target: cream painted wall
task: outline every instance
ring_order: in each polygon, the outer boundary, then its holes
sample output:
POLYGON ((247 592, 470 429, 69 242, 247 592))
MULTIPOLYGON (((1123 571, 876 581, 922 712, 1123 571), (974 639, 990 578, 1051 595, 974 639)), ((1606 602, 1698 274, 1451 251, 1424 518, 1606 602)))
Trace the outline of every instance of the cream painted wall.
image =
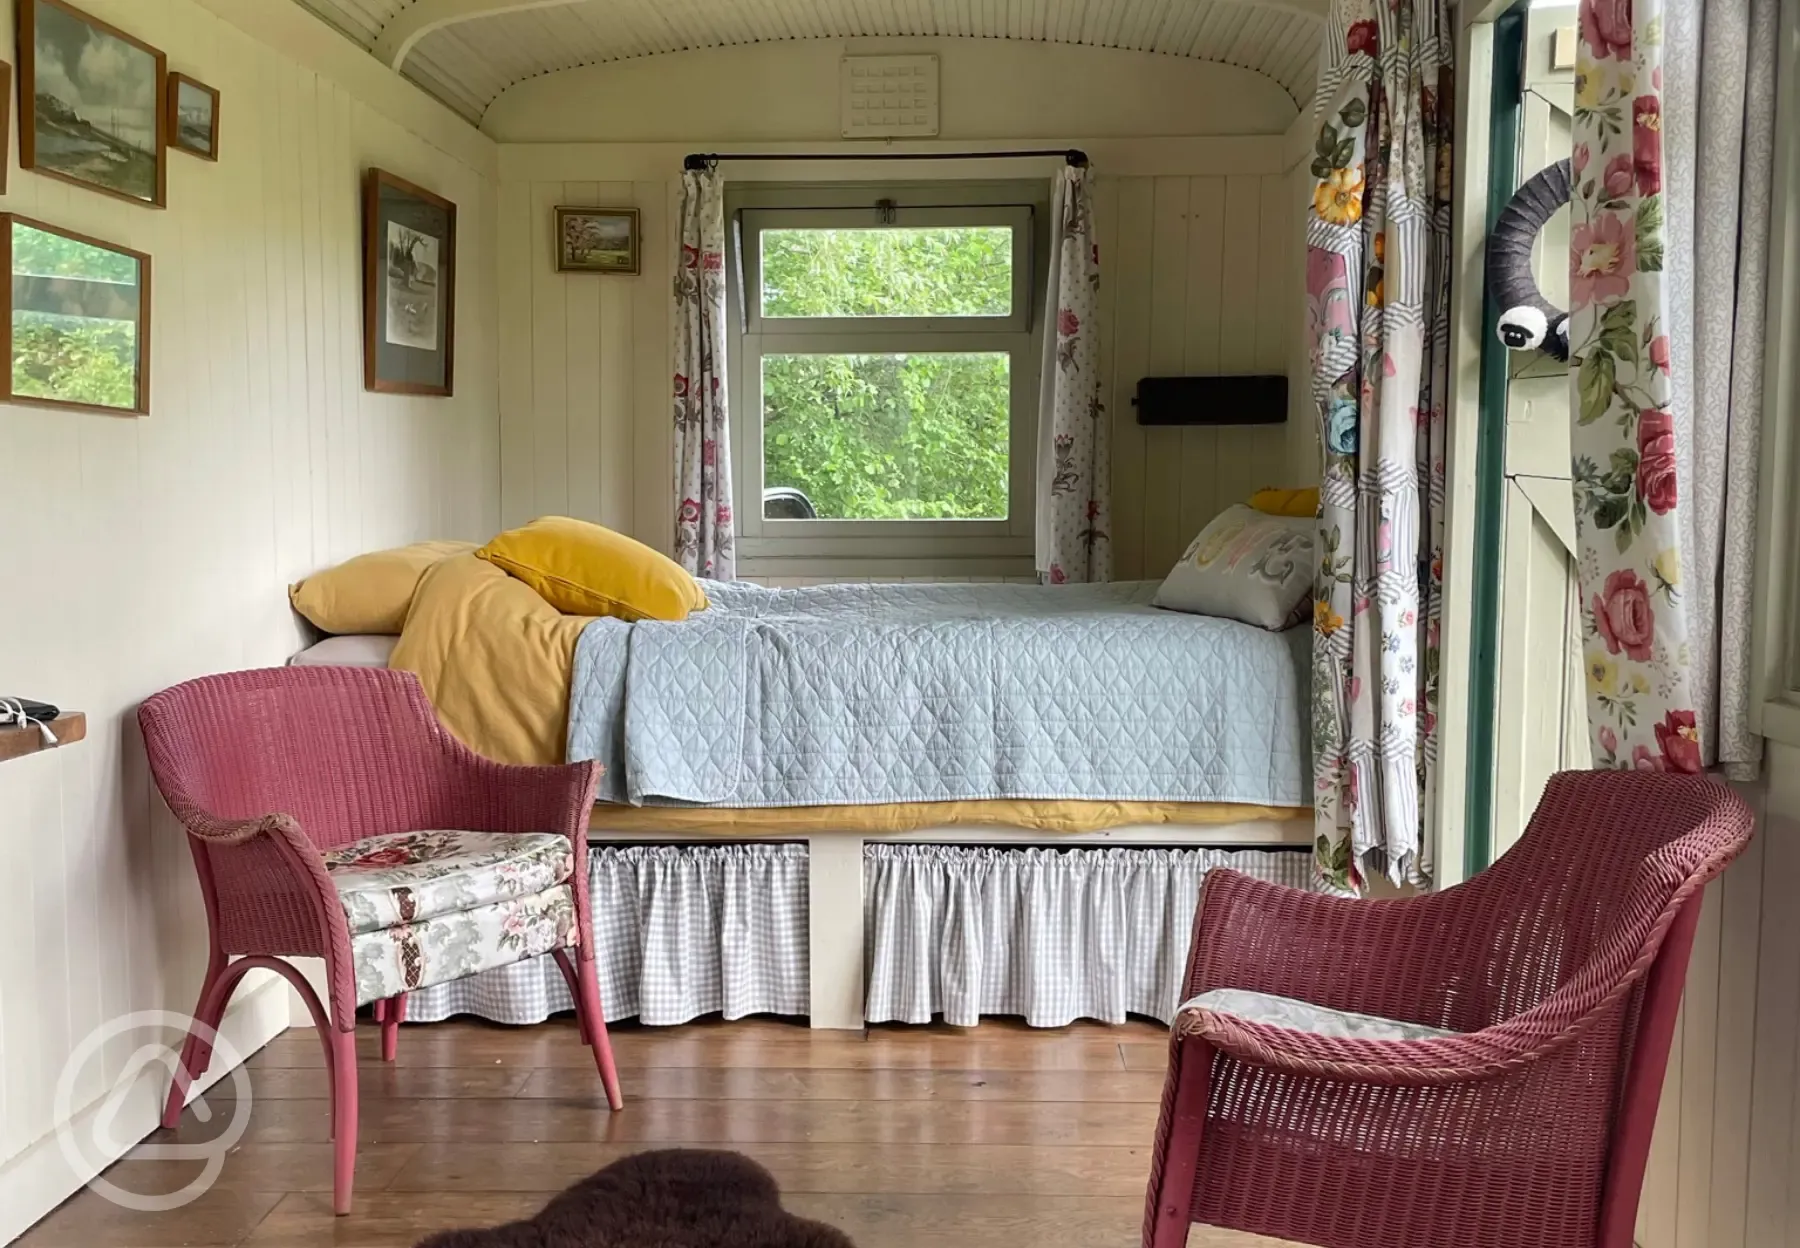
MULTIPOLYGON (((1290 134, 1297 110, 1274 83, 1229 67, 1093 49, 981 43, 956 47, 944 67, 945 130, 977 134, 974 122, 954 122, 956 93, 975 81, 1017 132, 991 128, 982 146, 1081 146, 1095 161, 1097 226, 1103 255, 1102 366, 1114 430, 1115 570, 1119 577, 1161 577, 1208 517, 1263 484, 1312 482, 1318 470, 1311 412, 1305 401, 1301 279, 1304 167, 1295 175, 1290 134), (1142 430, 1128 402, 1139 376, 1212 371, 1275 371, 1294 377, 1289 424, 1262 428, 1142 430), (1060 131, 1030 119, 1076 120, 1058 88, 1081 100, 1107 98, 1102 132, 1060 131), (1147 78, 1179 106, 1153 106, 1138 89, 1147 78)), ((869 150, 836 141, 838 44, 793 44, 685 54, 547 76, 508 91, 484 123, 496 135, 566 137, 608 109, 575 109, 578 89, 644 100, 605 129, 609 142, 506 143, 501 150, 499 301, 503 521, 510 524, 555 511, 599 520, 666 550, 672 530, 667 399, 671 230, 682 154, 726 146, 739 133, 782 150, 869 150), (552 208, 559 203, 634 206, 642 213, 644 266, 637 279, 560 275, 553 270, 552 208), (745 108, 744 84, 752 79, 789 85, 745 108), (670 114, 711 128, 678 138, 670 114)), ((1055 162, 931 162, 741 165, 727 167, 727 177, 772 180, 1048 176, 1055 162)), ((965 149, 972 137, 895 147, 916 154, 965 149)), ((948 562, 927 570, 942 576, 999 574, 948 562)))
MULTIPOLYGON (((52 1139, 52 1091, 67 1055, 97 1024, 138 1009, 191 1010, 205 959, 204 922, 184 839, 153 791, 133 717, 137 702, 159 688, 209 671, 281 663, 300 640, 283 588, 307 572, 361 551, 430 536, 483 537, 495 528, 499 512, 494 283, 495 145, 393 75, 370 77, 366 57, 290 4, 245 0, 83 0, 85 8, 166 50, 170 64, 222 90, 222 159, 217 165, 170 152, 168 211, 141 208, 12 168, 4 207, 151 253, 154 303, 151 416, 139 420, 11 405, 0 408, 0 493, 7 517, 0 547, 0 688, 89 713, 86 742, 0 765, 0 1062, 0 1242, 7 1242, 76 1186, 52 1139), (375 163, 445 194, 460 205, 456 397, 416 399, 365 394, 361 380, 359 175, 375 163)), ((117 1076, 130 1047, 111 1046, 74 1088, 77 1114, 117 1076)), ((272 1007, 238 1038, 256 1044, 288 1020, 284 993, 243 997, 272 1007)), ((126 1139, 151 1125, 133 1099, 116 1130, 126 1139)))
POLYGON ((1759 810, 1758 834, 1747 853, 1709 890, 1700 921, 1641 1199, 1636 1239, 1641 1248, 1775 1248, 1800 1242, 1800 1090, 1800 907, 1793 902, 1793 881, 1800 876, 1800 749, 1770 741, 1764 784, 1740 790, 1759 810))
POLYGON ((743 45, 675 53, 560 71, 517 83, 495 100, 483 117, 482 130, 504 143, 583 142, 683 142, 702 135, 716 142, 840 140, 839 61, 844 54, 933 53, 940 58, 940 139, 1042 139, 1071 134, 1126 138, 1281 133, 1296 112, 1295 103, 1277 82, 1252 70, 1177 57, 1095 47, 997 40, 880 38, 743 45))

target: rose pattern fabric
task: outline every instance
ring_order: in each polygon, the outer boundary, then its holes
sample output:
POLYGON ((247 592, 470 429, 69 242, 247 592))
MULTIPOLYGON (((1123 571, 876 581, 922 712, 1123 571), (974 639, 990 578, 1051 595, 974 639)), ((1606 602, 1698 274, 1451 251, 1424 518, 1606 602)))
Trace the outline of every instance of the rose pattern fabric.
POLYGON ((1315 103, 1316 134, 1306 270, 1312 390, 1324 458, 1314 584, 1312 701, 1317 871, 1327 887, 1359 891, 1367 868, 1419 882, 1429 877, 1432 815, 1437 783, 1438 707, 1449 320, 1452 79, 1455 28, 1443 0, 1333 0, 1315 103))
POLYGON ((1094 230, 1088 169, 1071 166, 1058 173, 1053 190, 1057 245, 1049 289, 1053 340, 1047 343, 1041 388, 1036 523, 1036 567, 1041 580, 1057 584, 1111 580, 1109 427, 1100 389, 1098 322, 1100 259, 1094 230))
POLYGON ((685 172, 680 209, 679 257, 674 279, 673 414, 675 428, 676 556, 684 568, 696 576, 720 580, 735 579, 735 552, 726 378, 727 337, 723 189, 715 170, 685 172))
POLYGON ((361 840, 324 853, 326 868, 342 902, 352 935, 482 906, 506 898, 535 894, 568 880, 573 870, 573 848, 567 836, 545 833, 515 834, 452 830, 431 830, 389 834, 361 840))
POLYGON ((1662 14, 1660 0, 1582 0, 1573 141, 1578 176, 1570 202, 1572 468, 1591 731, 1596 766, 1698 772, 1703 754, 1689 686, 1690 659, 1679 562, 1681 497, 1670 359, 1665 337, 1661 124, 1662 14))
POLYGON ((351 947, 358 1005, 467 976, 563 948, 577 948, 581 940, 571 886, 562 884, 543 892, 352 936, 351 947))

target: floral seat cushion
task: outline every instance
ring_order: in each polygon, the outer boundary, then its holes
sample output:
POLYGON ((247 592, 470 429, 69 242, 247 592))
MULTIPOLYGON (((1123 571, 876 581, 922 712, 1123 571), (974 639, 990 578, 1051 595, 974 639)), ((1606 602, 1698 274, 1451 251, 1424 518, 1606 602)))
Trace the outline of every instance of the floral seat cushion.
POLYGON ((351 945, 358 1005, 365 1004, 544 954, 558 948, 575 948, 581 941, 572 888, 561 883, 545 891, 354 936, 351 945))
POLYGON ((1181 1030, 1180 1017, 1196 1009, 1232 1015, 1243 1020, 1298 1031, 1327 1038, 1399 1041, 1439 1038, 1459 1033, 1419 1024, 1321 1006, 1291 998, 1248 990, 1224 988, 1211 990, 1182 1003, 1177 1012, 1176 1030, 1181 1030))
POLYGON ((428 830, 388 834, 362 840, 325 852, 326 867, 346 912, 350 934, 354 936, 537 894, 569 880, 573 870, 573 846, 565 835, 536 833, 516 834, 453 830, 428 830))

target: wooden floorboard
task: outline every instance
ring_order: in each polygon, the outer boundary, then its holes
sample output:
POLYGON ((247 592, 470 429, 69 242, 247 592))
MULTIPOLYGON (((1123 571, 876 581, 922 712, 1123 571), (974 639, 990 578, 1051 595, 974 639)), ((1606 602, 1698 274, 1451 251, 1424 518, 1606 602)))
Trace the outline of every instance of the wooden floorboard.
MULTIPOLYGON (((1013 1248, 1018 1245, 1125 1248, 1138 1244, 1143 1190, 1161 1093, 1164 1033, 1150 1025, 1035 1030, 1003 1021, 973 1029, 884 1027, 853 1033, 815 1032, 781 1021, 704 1022, 677 1028, 616 1027, 613 1037, 628 1108, 608 1113, 589 1056, 567 1019, 523 1029, 458 1022, 404 1028, 397 1063, 381 1064, 372 1026, 359 1035, 360 1143, 355 1213, 342 1220, 331 1216, 328 1088, 316 1037, 297 1030, 278 1039, 248 1063, 249 1128, 206 1196, 170 1213, 132 1213, 84 1191, 26 1236, 20 1248, 405 1248, 437 1229, 505 1222, 534 1213, 551 1194, 621 1156, 656 1146, 728 1147, 754 1157, 774 1173, 794 1211, 842 1227, 860 1248, 1013 1248)), ((175 1191, 199 1173, 200 1161, 162 1159, 153 1146, 214 1139, 232 1114, 230 1081, 212 1095, 209 1122, 190 1110, 177 1132, 153 1138, 107 1173, 120 1186, 141 1193, 175 1191)), ((1279 1248, 1274 1241, 1195 1228, 1190 1248, 1279 1248)))

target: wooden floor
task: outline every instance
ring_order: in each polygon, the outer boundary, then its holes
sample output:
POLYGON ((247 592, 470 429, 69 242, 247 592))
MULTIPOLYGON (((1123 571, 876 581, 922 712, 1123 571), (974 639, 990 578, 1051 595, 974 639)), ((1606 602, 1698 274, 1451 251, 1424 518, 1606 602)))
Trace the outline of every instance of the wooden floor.
MULTIPOLYGON (((1148 1024, 1039 1031, 996 1020, 976 1029, 876 1028, 867 1033, 813 1032, 792 1023, 755 1020, 664 1028, 615 1027, 613 1034, 627 1107, 609 1115, 591 1060, 568 1019, 525 1029, 459 1022, 404 1028, 397 1064, 379 1063, 371 1026, 360 1036, 362 1110, 355 1213, 333 1218, 327 1089, 317 1040, 310 1031, 288 1032, 251 1060, 251 1126, 210 1193, 167 1214, 130 1212, 83 1191, 23 1238, 22 1248, 408 1247, 433 1230, 527 1217, 561 1188, 624 1154, 669 1145, 728 1147, 754 1156, 776 1174, 790 1209, 843 1228, 860 1248, 1126 1247, 1139 1244, 1143 1193, 1161 1089, 1166 1033, 1148 1024)), ((127 1158, 108 1173, 120 1186, 141 1193, 177 1190, 198 1172, 200 1162, 127 1158)), ((1276 1242, 1195 1228, 1190 1248, 1270 1248, 1276 1242)), ((204 1140, 231 1114, 201 1124, 191 1108, 176 1138, 204 1140)))

